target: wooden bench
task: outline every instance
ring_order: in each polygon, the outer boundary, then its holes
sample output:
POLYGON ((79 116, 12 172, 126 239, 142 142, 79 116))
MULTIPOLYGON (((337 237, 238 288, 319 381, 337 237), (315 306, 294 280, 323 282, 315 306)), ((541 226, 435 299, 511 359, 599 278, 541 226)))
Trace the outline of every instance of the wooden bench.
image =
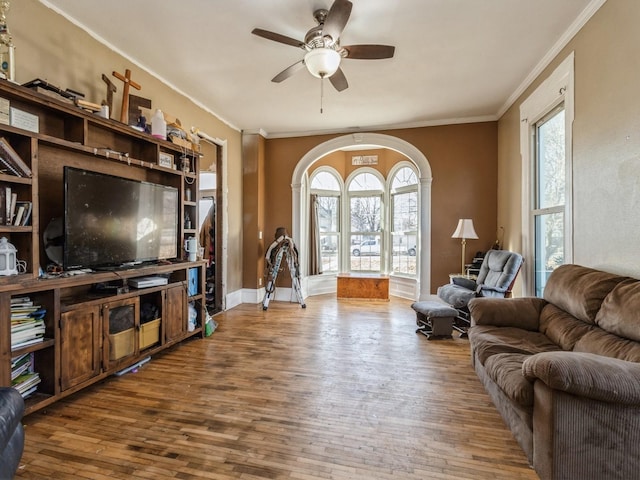
POLYGON ((389 300, 389 275, 365 273, 343 273, 337 275, 337 297, 340 299, 364 299, 389 300))

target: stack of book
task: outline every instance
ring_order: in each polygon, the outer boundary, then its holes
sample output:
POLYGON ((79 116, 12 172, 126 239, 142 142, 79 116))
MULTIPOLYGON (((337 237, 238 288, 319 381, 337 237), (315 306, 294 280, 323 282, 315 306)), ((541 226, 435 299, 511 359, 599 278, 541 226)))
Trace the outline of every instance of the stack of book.
POLYGON ((22 177, 32 177, 32 171, 28 165, 24 161, 17 152, 13 149, 8 140, 3 137, 0 137, 0 168, 7 174, 22 177))
POLYGON ((27 398, 28 397, 37 391, 37 386, 41 381, 39 374, 34 371, 34 353, 31 352, 12 358, 11 367, 11 385, 20 392, 23 398, 27 398))
POLYGON ((47 311, 37 304, 36 306, 29 297, 16 297, 11 299, 11 346, 12 350, 24 347, 41 342, 44 338, 45 328, 44 317, 47 311))
POLYGON ((12 187, 6 185, 4 186, 0 186, 0 224, 19 226, 29 225, 31 220, 32 206, 32 202, 28 201, 20 201, 16 192, 12 191, 12 187))

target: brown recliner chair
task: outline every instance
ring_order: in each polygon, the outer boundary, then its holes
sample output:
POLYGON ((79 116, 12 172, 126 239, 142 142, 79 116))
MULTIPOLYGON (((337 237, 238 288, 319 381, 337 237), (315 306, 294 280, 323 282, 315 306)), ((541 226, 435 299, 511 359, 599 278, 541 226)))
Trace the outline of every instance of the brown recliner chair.
POLYGON ((476 280, 463 277, 452 277, 452 283, 438 287, 437 296, 459 312, 453 327, 464 335, 470 324, 468 303, 472 298, 481 297, 510 297, 513 285, 523 262, 523 258, 520 254, 504 250, 489 250, 485 255, 476 280))

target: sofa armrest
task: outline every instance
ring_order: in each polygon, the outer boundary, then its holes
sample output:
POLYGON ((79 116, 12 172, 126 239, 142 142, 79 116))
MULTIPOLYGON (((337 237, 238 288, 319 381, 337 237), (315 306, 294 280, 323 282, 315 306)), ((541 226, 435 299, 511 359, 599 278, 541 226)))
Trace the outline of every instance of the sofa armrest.
POLYGON ((488 325, 504 327, 514 327, 532 331, 538 331, 540 313, 547 302, 541 298, 533 297, 528 297, 512 298, 508 299, 502 298, 479 297, 471 300, 468 305, 470 312, 472 325, 488 325))
POLYGON ((452 276, 451 280, 453 284, 460 286, 472 291, 476 292, 478 288, 477 283, 473 279, 462 276, 452 276))
POLYGON ((640 363, 631 362, 589 353, 575 352, 544 352, 532 356, 524 362, 522 368, 524 376, 531 381, 540 380, 553 389, 563 391, 570 394, 585 397, 604 402, 632 405, 640 405, 640 363))
POLYGON ((500 296, 504 297, 508 289, 508 287, 504 287, 504 288, 492 286, 481 285, 479 289, 481 294, 485 294, 486 291, 489 294, 486 296, 498 296, 494 294, 500 294, 500 296))

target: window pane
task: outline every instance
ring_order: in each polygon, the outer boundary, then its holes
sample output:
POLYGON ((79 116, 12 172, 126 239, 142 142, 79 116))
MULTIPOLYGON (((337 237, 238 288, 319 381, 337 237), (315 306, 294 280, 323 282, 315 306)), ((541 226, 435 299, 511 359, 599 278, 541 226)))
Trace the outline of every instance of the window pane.
POLYGON ((323 269, 323 272, 338 272, 338 252, 339 238, 338 234, 326 234, 320 233, 321 257, 323 269))
POLYGON ((330 173, 325 171, 321 171, 314 175, 311 184, 311 188, 318 190, 340 191, 340 187, 338 182, 334 175, 330 173))
POLYGON ((339 232, 339 197, 317 196, 317 203, 319 227, 320 232, 339 232))
POLYGON ((415 185, 419 182, 415 173, 410 167, 404 167, 399 169, 394 178, 392 184, 392 189, 396 190, 400 188, 415 185))
POLYGON ((535 286, 536 296, 541 297, 548 278, 553 270, 564 263, 564 213, 551 213, 553 214, 536 215, 535 220, 535 286))
POLYGON ((350 197, 350 231, 355 233, 378 232, 381 230, 381 197, 377 196, 372 196, 368 197, 350 197))
POLYGON ((392 236, 393 247, 392 256, 392 271, 395 273, 415 276, 417 272, 416 267, 417 250, 416 237, 416 233, 406 234, 394 234, 392 236))
POLYGON ((374 175, 370 173, 361 173, 353 178, 349 186, 349 191, 382 191, 383 187, 379 179, 374 175))
POLYGON ((381 237, 378 233, 377 235, 351 235, 350 260, 351 271, 374 271, 379 272, 381 268, 380 256, 381 252, 381 237))
POLYGON ((409 275, 416 275, 417 231, 418 218, 417 191, 414 191, 405 193, 392 195, 392 239, 393 247, 391 261, 391 268, 394 273, 409 275))
POLYGON ((410 193, 398 194, 393 195, 392 200, 393 206, 392 217, 392 232, 417 231, 418 217, 417 192, 408 192, 410 193))
POLYGON ((339 210, 340 198, 336 196, 317 196, 317 205, 318 217, 319 222, 318 226, 320 233, 320 251, 323 272, 338 272, 338 266, 339 225, 339 210))
POLYGON ((537 125, 537 170, 536 174, 537 184, 537 191, 536 208, 540 209, 563 205, 565 201, 565 121, 564 108, 537 125))

